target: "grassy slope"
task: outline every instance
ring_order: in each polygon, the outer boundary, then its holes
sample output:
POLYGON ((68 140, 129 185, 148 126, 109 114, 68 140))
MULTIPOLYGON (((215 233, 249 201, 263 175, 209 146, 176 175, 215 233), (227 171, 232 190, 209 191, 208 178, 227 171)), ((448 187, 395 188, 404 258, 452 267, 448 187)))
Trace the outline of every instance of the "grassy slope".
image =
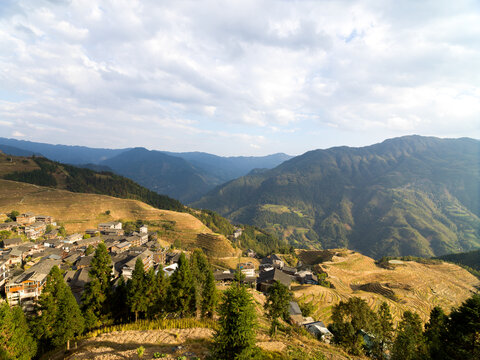
MULTIPOLYGON (((201 233, 212 233, 212 231, 196 218, 188 213, 182 213, 166 210, 160 210, 137 200, 121 199, 103 195, 78 193, 73 193, 68 191, 5 180, 0 180, 0 211, 5 213, 14 210, 22 212, 30 211, 39 214, 51 215, 59 222, 63 223, 68 232, 82 231, 89 228, 95 228, 101 222, 120 219, 125 220, 133 220, 137 219, 155 221, 161 225, 163 222, 174 223, 174 230, 163 233, 162 238, 172 244, 176 239, 180 240, 183 246, 189 248, 202 245, 197 241, 197 235, 201 233), (110 215, 105 215, 106 210, 110 210, 110 215)), ((228 240, 224 236, 220 235, 215 238, 215 243, 210 245, 210 249, 217 249, 217 253, 213 252, 212 255, 220 257, 228 257, 234 255, 235 251, 228 240)))

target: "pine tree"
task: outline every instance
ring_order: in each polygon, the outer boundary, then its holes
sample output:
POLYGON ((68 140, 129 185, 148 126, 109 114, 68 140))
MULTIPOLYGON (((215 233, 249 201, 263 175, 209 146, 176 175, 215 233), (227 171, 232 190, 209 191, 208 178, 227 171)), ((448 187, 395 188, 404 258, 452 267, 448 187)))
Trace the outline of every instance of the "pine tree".
POLYGON ((475 294, 469 298, 457 309, 453 309, 447 322, 447 332, 444 341, 446 351, 447 359, 480 359, 480 294, 475 294))
POLYGON ((247 291, 244 285, 237 283, 233 283, 225 292, 223 296, 223 301, 219 307, 219 328, 214 335, 214 341, 212 351, 212 355, 214 359, 223 360, 239 359, 244 358, 255 350, 255 330, 257 326, 255 308, 252 296, 247 291))
POLYGON ((210 265, 207 258, 201 249, 195 249, 192 254, 190 258, 190 267, 192 276, 194 283, 195 288, 196 308, 201 309, 203 289, 206 281, 207 273, 210 269, 210 265))
POLYGON ((102 241, 98 246, 92 259, 89 274, 91 281, 86 284, 82 299, 82 309, 84 314, 86 327, 90 329, 99 325, 101 321, 107 319, 110 313, 110 306, 112 295, 112 277, 111 258, 104 243, 102 241))
POLYGON ((154 288, 154 292, 152 295, 152 301, 149 302, 149 308, 148 312, 150 318, 155 318, 162 314, 166 309, 166 300, 168 285, 168 278, 166 278, 165 274, 161 265, 159 265, 154 279, 155 283, 154 288))
POLYGON ((146 312, 148 307, 146 295, 146 277, 144 269, 144 265, 141 259, 137 258, 135 265, 135 268, 132 274, 132 278, 127 282, 127 304, 131 312, 135 313, 135 321, 138 321, 138 312, 146 312))
POLYGON ((387 359, 386 353, 391 347, 392 342, 394 333, 393 324, 393 319, 391 314, 389 305, 384 301, 379 308, 377 314, 378 322, 374 332, 373 346, 371 352, 372 357, 376 359, 387 359))
POLYGON ((279 324, 279 317, 286 321, 288 321, 289 314, 288 310, 289 308, 289 304, 292 299, 292 295, 288 288, 288 287, 277 281, 276 281, 267 289, 267 296, 266 301, 264 307, 266 311, 267 316, 271 322, 270 332, 272 335, 276 333, 277 328, 279 324))
POLYGON ((67 344, 67 350, 69 347, 69 341, 84 332, 84 320, 77 303, 70 289, 65 282, 58 267, 54 266, 48 275, 46 283, 38 302, 37 309, 38 315, 34 321, 36 335, 40 342, 42 351, 67 344))
POLYGON ((368 306, 365 300, 356 297, 352 297, 347 301, 342 301, 333 307, 332 314, 332 319, 333 323, 330 325, 330 329, 334 335, 334 342, 343 346, 350 354, 358 355, 363 352, 363 345, 364 341, 360 331, 375 333, 376 324, 378 320, 376 315, 368 306))
POLYGON ((168 297, 170 311, 177 314, 182 317, 185 317, 194 315, 196 311, 196 292, 189 265, 187 261, 184 252, 179 256, 178 267, 171 276, 169 285, 167 299, 168 297))
POLYGON ((212 318, 215 311, 217 305, 218 297, 214 276, 212 270, 208 269, 205 282, 202 293, 201 310, 201 314, 203 318, 212 318))
POLYGON ((0 304, 0 359, 11 360, 29 360, 36 355, 37 345, 29 330, 29 328, 22 309, 19 307, 10 308, 6 302, 0 304))
POLYGON ((84 319, 79 307, 69 287, 65 286, 59 302, 56 326, 56 335, 52 342, 56 346, 61 346, 67 343, 67 351, 70 347, 70 341, 84 332, 84 319))
POLYGON ((393 347, 391 357, 392 360, 421 360, 427 358, 423 340, 422 322, 418 314, 409 311, 405 311, 399 324, 397 330, 397 335, 393 347))
POLYGON ((128 320, 130 315, 129 309, 127 305, 127 286, 123 276, 120 277, 114 291, 112 306, 112 313, 113 317, 116 322, 124 322, 128 320))
POLYGON ((444 358, 443 340, 441 339, 444 337, 448 318, 440 307, 434 307, 430 313, 430 317, 429 322, 425 325, 424 338, 429 356, 433 360, 440 359, 444 358))

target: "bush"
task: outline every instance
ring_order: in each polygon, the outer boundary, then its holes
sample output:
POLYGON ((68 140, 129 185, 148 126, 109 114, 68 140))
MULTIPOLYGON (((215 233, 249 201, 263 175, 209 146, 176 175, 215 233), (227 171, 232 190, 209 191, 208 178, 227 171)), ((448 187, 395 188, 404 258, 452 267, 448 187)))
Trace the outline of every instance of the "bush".
POLYGON ((141 347, 137 348, 137 355, 140 357, 138 358, 142 358, 144 354, 145 348, 143 346, 139 346, 141 347))

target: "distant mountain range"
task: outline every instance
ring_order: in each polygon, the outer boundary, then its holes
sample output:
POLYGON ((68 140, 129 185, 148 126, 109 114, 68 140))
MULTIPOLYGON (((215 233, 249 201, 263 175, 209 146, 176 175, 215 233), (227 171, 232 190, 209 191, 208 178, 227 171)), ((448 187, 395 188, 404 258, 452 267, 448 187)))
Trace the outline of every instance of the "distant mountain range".
POLYGON ((257 225, 273 232, 298 247, 310 246, 328 248, 347 247, 377 258, 386 255, 408 255, 431 256, 476 249, 480 247, 480 141, 466 138, 458 139, 444 139, 416 136, 408 136, 387 140, 379 144, 360 148, 341 147, 311 151, 291 159, 273 169, 241 177, 217 188, 192 205, 213 210, 235 221, 257 225))
POLYGON ((276 154, 260 157, 224 157, 198 152, 176 153, 172 152, 152 151, 142 148, 109 149, 62 145, 55 145, 12 139, 0 138, 0 150, 7 154, 21 156, 42 155, 52 160, 87 168, 97 171, 110 171, 129 178, 154 191, 178 199, 183 202, 188 203, 198 199, 218 185, 247 174, 255 169, 271 169, 292 157, 285 154, 276 154))

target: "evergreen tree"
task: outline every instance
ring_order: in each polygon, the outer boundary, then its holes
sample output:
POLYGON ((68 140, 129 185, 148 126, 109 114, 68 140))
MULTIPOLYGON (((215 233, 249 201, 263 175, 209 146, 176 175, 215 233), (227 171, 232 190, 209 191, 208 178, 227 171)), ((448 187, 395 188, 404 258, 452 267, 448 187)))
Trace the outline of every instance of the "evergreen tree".
POLYGON ((19 307, 10 308, 8 304, 5 302, 0 304, 0 359, 9 360, 29 360, 36 355, 37 345, 29 330, 29 328, 22 309, 19 307))
POLYGON ((266 311, 267 316, 271 322, 270 334, 275 334, 279 323, 279 318, 282 318, 283 320, 288 321, 289 315, 288 308, 289 310, 289 304, 293 297, 291 293, 287 287, 281 283, 276 281, 267 289, 267 296, 266 301, 264 306, 266 311))
POLYGON ((203 318, 212 318, 215 311, 217 305, 218 297, 214 276, 212 270, 208 269, 204 286, 203 288, 201 306, 201 314, 203 318))
POLYGON ((447 322, 447 332, 444 339, 447 359, 480 359, 480 294, 475 294, 468 299, 457 309, 453 309, 447 322))
POLYGON ((154 301, 150 303, 149 316, 152 318, 158 317, 160 315, 166 310, 166 299, 168 287, 168 278, 166 278, 162 265, 158 265, 157 272, 155 276, 155 286, 154 288, 155 292, 153 298, 154 301))
POLYGON ((155 316, 154 309, 157 303, 158 290, 157 287, 158 286, 154 268, 152 266, 145 275, 144 285, 146 309, 145 313, 148 318, 152 318, 155 316))
POLYGON ((167 299, 168 297, 170 311, 175 313, 182 317, 185 317, 194 315, 196 311, 196 292, 189 265, 187 261, 184 253, 182 253, 179 259, 177 268, 171 276, 169 285, 167 299))
POLYGON ((92 259, 89 274, 91 281, 86 284, 82 299, 82 308, 85 318, 85 326, 89 329, 99 325, 101 321, 109 317, 110 310, 110 306, 112 294, 112 277, 111 258, 104 243, 102 241, 98 246, 92 259))
POLYGON ((223 301, 219 307, 219 328, 214 335, 214 342, 212 352, 213 358, 219 360, 246 359, 255 349, 255 330, 257 326, 255 308, 252 296, 249 294, 244 286, 238 283, 234 283, 225 292, 223 296, 223 301))
POLYGON ((37 307, 38 315, 34 321, 35 331, 37 338, 39 339, 42 351, 67 344, 67 348, 69 348, 69 341, 83 332, 84 328, 84 320, 77 303, 70 289, 66 284, 58 267, 54 266, 48 275, 46 283, 38 302, 37 307))
POLYGON ((196 308, 200 310, 201 309, 203 289, 205 285, 207 274, 210 269, 210 265, 207 258, 201 249, 195 249, 192 254, 190 258, 190 267, 195 287, 196 308))
POLYGON ((71 291, 70 287, 65 286, 62 296, 59 300, 59 304, 56 325, 56 335, 52 342, 56 346, 61 346, 67 343, 67 351, 70 347, 70 341, 84 332, 84 319, 77 303, 71 291))
POLYGON ((138 257, 135 264, 135 268, 132 274, 132 278, 127 282, 127 304, 131 312, 135 314, 135 321, 139 320, 138 319, 138 312, 147 312, 147 301, 145 292, 146 290, 144 265, 141 259, 138 257))
POLYGON ((128 293, 127 285, 125 281, 123 276, 120 276, 117 284, 113 291, 112 313, 113 317, 116 322, 125 322, 130 318, 130 313, 129 309, 127 305, 127 291, 128 293))
POLYGON ((391 360, 422 360, 427 357, 423 341, 422 322, 418 314, 409 311, 405 311, 399 324, 397 330, 397 335, 393 346, 391 360))
POLYGON ((443 340, 441 339, 444 337, 448 318, 440 307, 434 307, 431 312, 429 322, 425 325, 424 338, 430 359, 435 360, 444 358, 443 340))
POLYGON ((372 357, 376 359, 387 359, 386 353, 391 347, 393 339, 394 334, 393 323, 393 319, 391 314, 389 305, 384 301, 379 308, 377 313, 377 317, 378 321, 374 334, 374 338, 373 345, 371 352, 372 357))
POLYGON ((334 336, 334 342, 343 346, 350 354, 358 355, 363 352, 364 339, 360 332, 375 333, 377 321, 377 316, 368 306, 365 300, 356 297, 352 297, 347 301, 342 301, 333 307, 332 314, 332 319, 333 323, 329 326, 334 336))

